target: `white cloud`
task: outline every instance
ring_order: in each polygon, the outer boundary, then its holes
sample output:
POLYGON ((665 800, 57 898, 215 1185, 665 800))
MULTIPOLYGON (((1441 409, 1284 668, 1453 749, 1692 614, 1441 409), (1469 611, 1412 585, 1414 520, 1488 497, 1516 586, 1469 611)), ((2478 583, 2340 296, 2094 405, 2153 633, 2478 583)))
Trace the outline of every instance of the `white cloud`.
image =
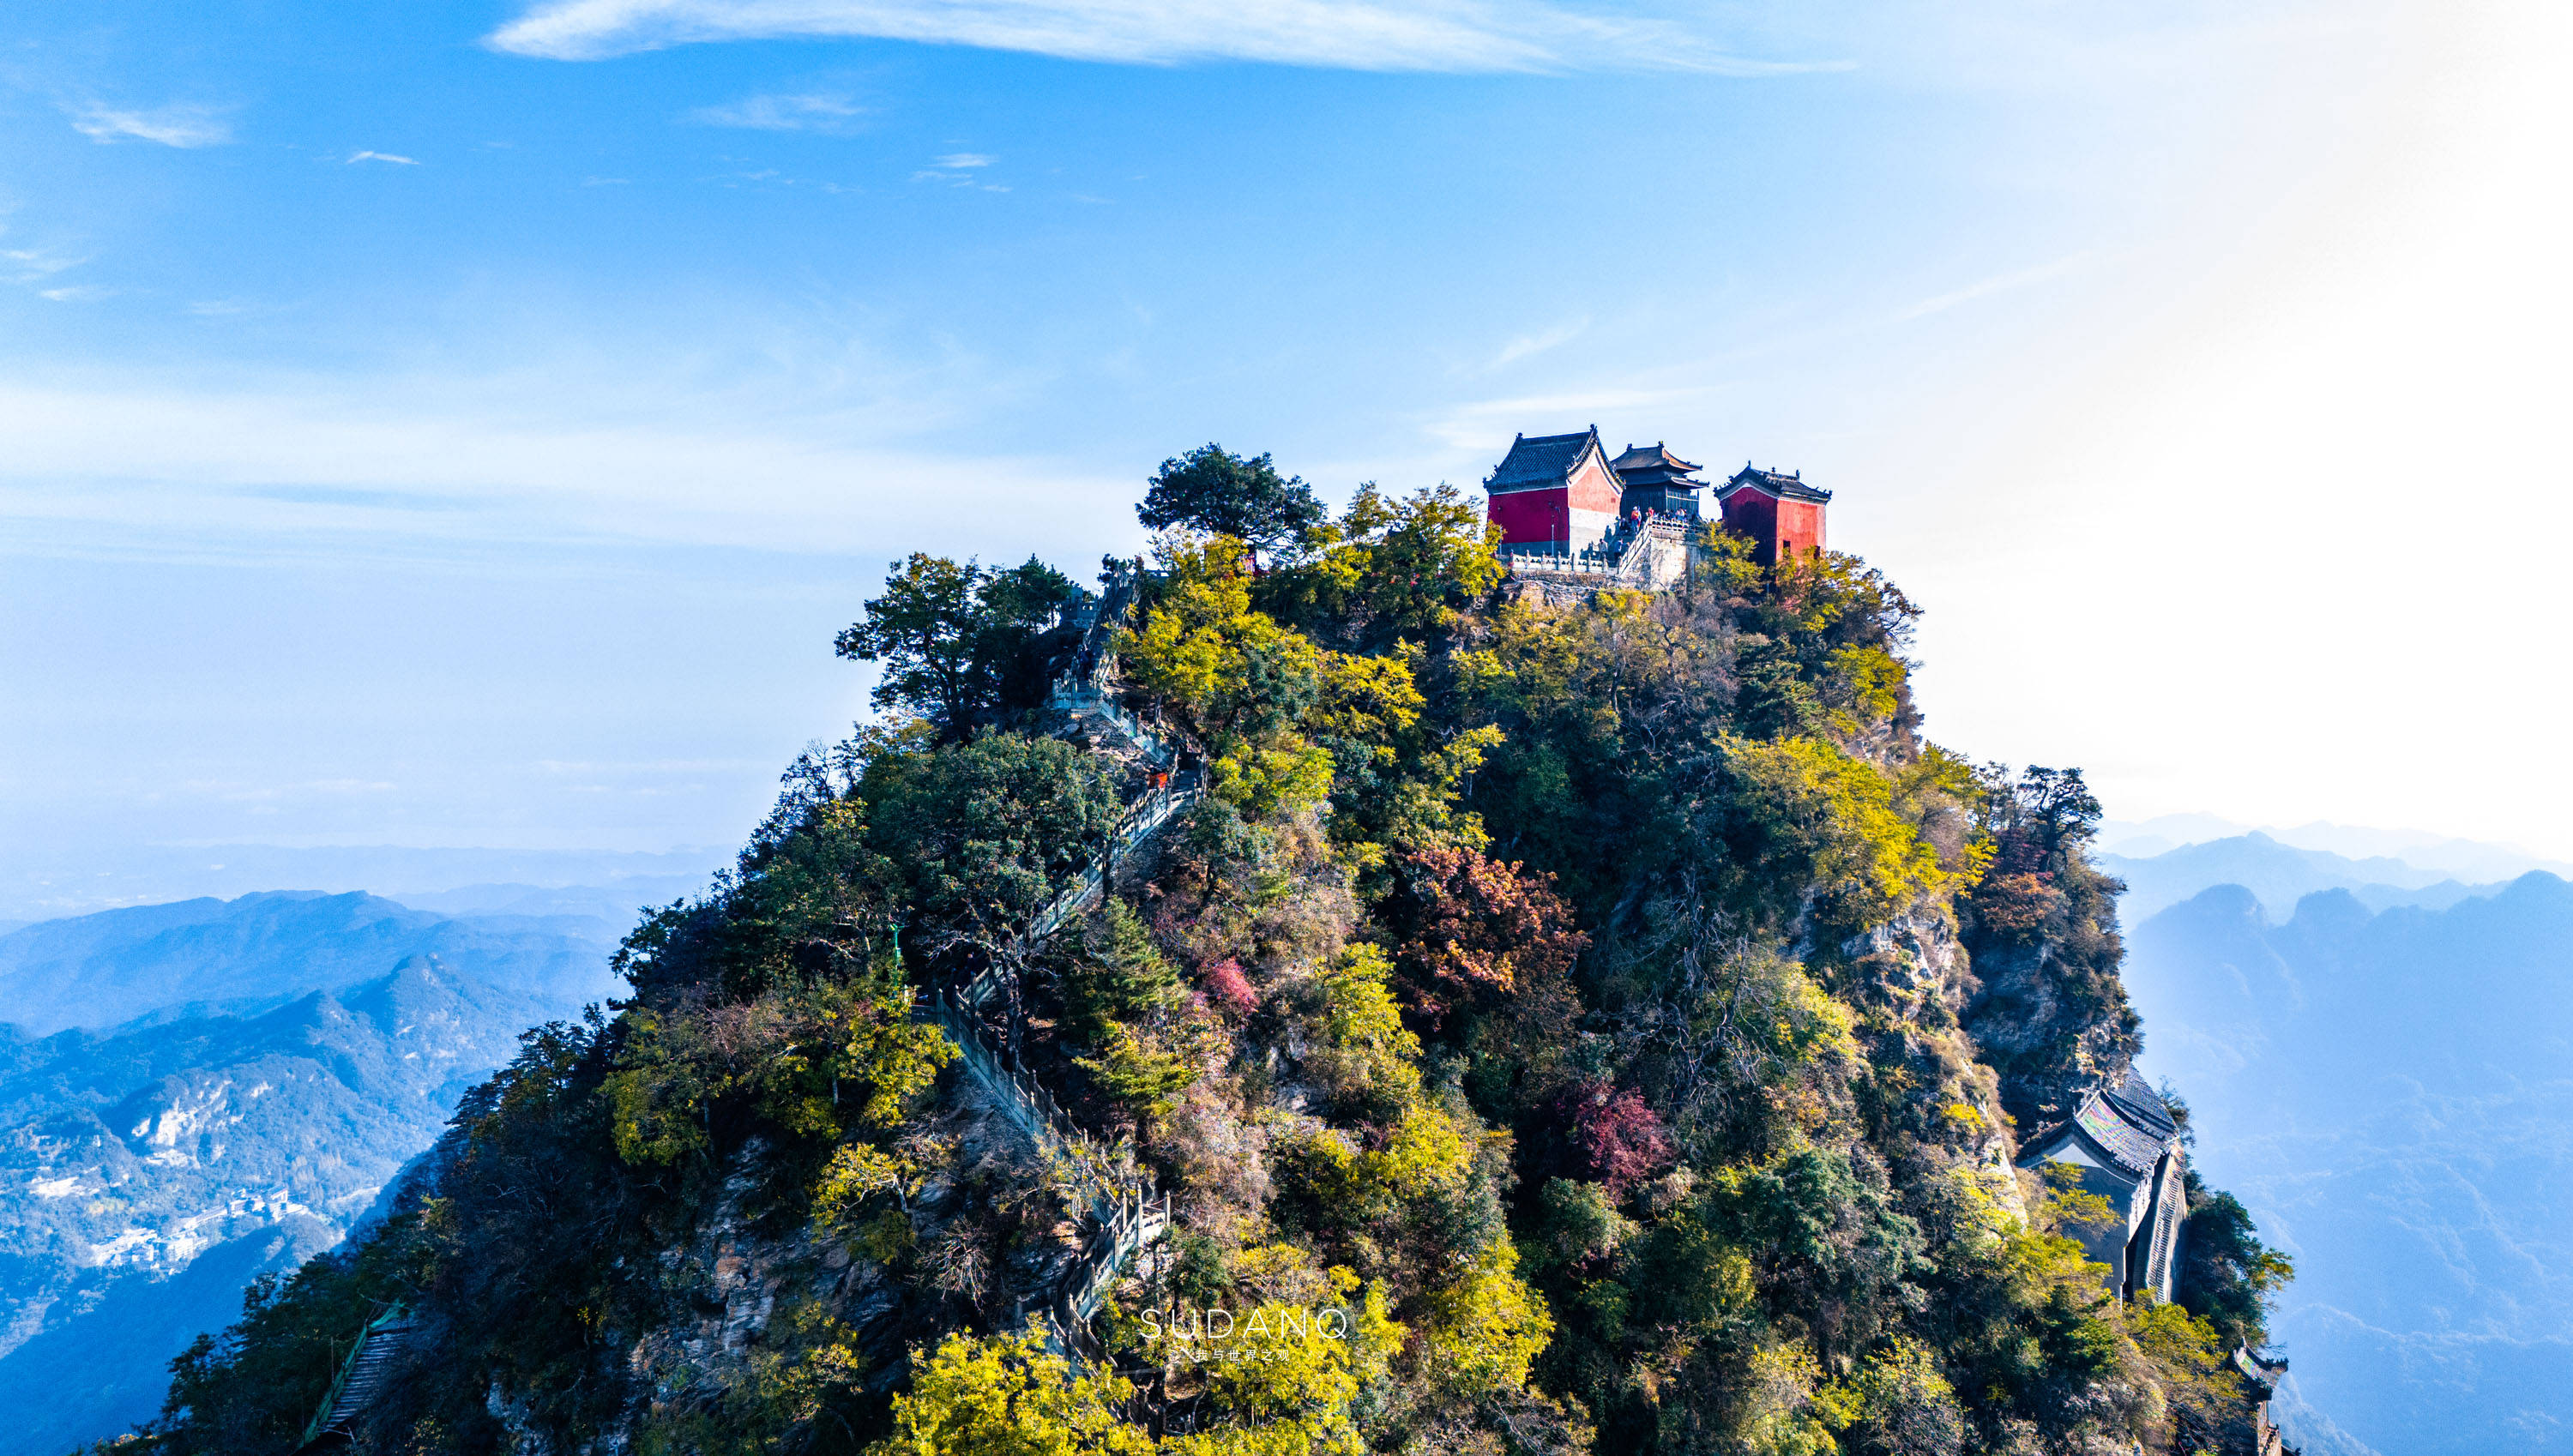
POLYGON ((853 130, 867 111, 846 94, 816 93, 756 95, 729 104, 696 109, 686 114, 685 120, 702 125, 777 131, 806 131, 841 135, 853 130))
POLYGON ((934 159, 934 166, 945 169, 968 169, 990 167, 998 160, 990 155, 971 153, 956 153, 934 159))
POLYGON ((226 144, 233 140, 230 124, 219 110, 198 105, 175 105, 149 110, 129 110, 93 105, 74 110, 71 123, 76 130, 103 144, 127 140, 145 140, 183 150, 226 144))
POLYGON ((1725 54, 1679 24, 1646 17, 1613 18, 1560 8, 1535 0, 541 0, 486 39, 496 50, 554 59, 589 60, 689 43, 789 37, 866 37, 1028 52, 1080 60, 1152 64, 1228 59, 1374 71, 1514 72, 1580 69, 1684 69, 1742 76, 1840 68, 1844 65, 1748 61, 1725 54))
POLYGON ((2064 277, 2098 261, 2097 253, 2083 252, 2036 267, 1986 279, 1929 298, 1897 311, 1890 322, 1905 323, 1941 313, 1970 302, 2023 287, 2064 277))
POLYGON ((1592 323, 1591 317, 1584 317, 1538 334, 1518 336, 1509 341, 1486 365, 1486 369, 1496 369, 1517 362, 1552 350, 1584 333, 1592 323))
POLYGON ((0 277, 6 277, 10 282, 25 283, 35 282, 78 266, 87 260, 68 257, 41 249, 20 249, 16 250, 0 250, 0 277))
POLYGON ((355 153, 347 159, 347 163, 352 165, 362 162, 373 161, 404 166, 416 166, 420 165, 416 159, 401 155, 384 153, 371 150, 363 150, 355 153))
MULTIPOLYGON (((964 466, 979 484, 962 496, 921 497, 901 484, 961 468, 950 450, 883 442, 947 423, 958 402, 929 380, 898 381, 867 406, 809 415, 774 398, 799 387, 770 372, 728 388, 620 375, 590 395, 565 396, 559 363, 489 379, 282 377, 234 391, 111 377, 66 386, 1 378, 0 547, 147 549, 193 559, 335 558, 349 551, 475 555, 497 543, 631 541, 809 552, 881 551, 889 541, 934 540, 958 554, 1024 552, 1030 539, 1069 542, 1067 560, 1134 543, 1130 517, 1101 506, 1129 492, 1122 478, 1095 478, 1054 459, 989 455, 964 466), (663 401, 637 412, 635 398, 663 401)), ((969 387, 976 396, 999 386, 977 371, 969 387)))
POLYGON ((115 291, 101 287, 77 285, 39 291, 41 297, 53 302, 87 302, 110 297, 115 291))

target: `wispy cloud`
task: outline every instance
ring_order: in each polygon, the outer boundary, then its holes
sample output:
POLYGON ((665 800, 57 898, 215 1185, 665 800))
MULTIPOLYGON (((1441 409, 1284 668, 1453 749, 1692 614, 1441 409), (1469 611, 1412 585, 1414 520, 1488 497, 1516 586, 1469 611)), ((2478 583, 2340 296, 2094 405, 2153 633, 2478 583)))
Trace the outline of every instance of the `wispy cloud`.
POLYGON ((1552 350, 1572 340, 1588 330, 1593 320, 1588 315, 1579 319, 1536 334, 1517 336, 1504 345, 1485 366, 1486 370, 1497 369, 1517 362, 1552 350))
POLYGON ((934 166, 943 169, 970 169, 991 167, 998 159, 987 154, 967 153, 956 153, 934 159, 934 166))
POLYGON ((1889 322, 1904 323, 1934 315, 1989 296, 2066 276, 2100 260, 2098 253, 2085 251, 2037 267, 1985 279, 1920 301, 1897 311, 1889 322))
POLYGON ((122 109, 90 104, 71 111, 71 123, 77 131, 103 144, 131 140, 149 141, 176 148, 189 149, 226 144, 233 140, 231 126, 221 110, 209 107, 183 104, 151 109, 122 109))
POLYGON ((97 286, 75 285, 60 288, 40 290, 39 296, 54 302, 76 303, 94 301, 112 296, 113 290, 97 286))
POLYGON ((982 182, 976 172, 968 170, 921 170, 911 174, 909 180, 914 183, 940 183, 959 188, 966 188, 996 193, 1006 193, 1012 190, 1007 185, 982 182))
POLYGON ((1370 71, 1496 72, 1677 69, 1746 76, 1847 68, 1846 62, 1765 62, 1729 55, 1686 26, 1653 17, 1600 15, 1528 0, 540 0, 486 39, 496 50, 554 59, 589 60, 689 43, 791 37, 866 37, 1028 52, 1089 61, 1153 64, 1228 59, 1370 71))
POLYGON ((695 124, 772 131, 803 131, 837 135, 855 130, 866 113, 848 94, 824 92, 755 95, 733 103, 696 109, 686 114, 684 119, 695 124))
POLYGON ((0 278, 20 284, 39 282, 87 262, 84 258, 71 257, 39 248, 0 250, 0 278))
POLYGON ((360 150, 345 160, 352 165, 369 161, 405 166, 416 166, 421 165, 417 160, 411 157, 368 150, 360 150))
POLYGON ((1604 419, 1612 421, 1642 410, 1658 410, 1703 396, 1716 386, 1649 387, 1604 385, 1552 393, 1455 402, 1440 416, 1422 421, 1427 435, 1454 449, 1489 450, 1495 439, 1505 440, 1511 430, 1539 433, 1575 430, 1604 419))
POLYGON ((875 552, 910 532, 994 556, 1021 539, 1058 539, 1073 556, 1131 544, 1132 529, 1098 506, 1127 487, 1047 458, 997 455, 974 460, 965 494, 913 501, 848 487, 848 481, 899 481, 956 465, 934 445, 882 443, 903 435, 933 437, 1003 385, 970 361, 952 380, 870 375, 864 404, 809 412, 797 374, 766 371, 728 385, 627 373, 591 392, 555 388, 566 370, 551 363, 487 379, 275 377, 241 393, 110 377, 71 386, 23 383, 0 373, 0 518, 47 523, 43 549, 75 550, 119 540, 188 558, 300 556, 331 560, 369 540, 389 550, 440 553, 501 544, 636 541, 824 553, 875 552), (704 482, 739 472, 745 484, 709 496, 704 482), (641 397, 668 401, 644 419, 628 416, 641 397))

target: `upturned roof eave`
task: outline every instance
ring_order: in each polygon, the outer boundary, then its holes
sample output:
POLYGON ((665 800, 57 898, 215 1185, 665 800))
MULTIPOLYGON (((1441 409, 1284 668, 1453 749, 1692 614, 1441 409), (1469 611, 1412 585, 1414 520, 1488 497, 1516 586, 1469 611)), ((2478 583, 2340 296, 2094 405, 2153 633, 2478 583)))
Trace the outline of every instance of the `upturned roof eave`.
POLYGON ((1810 485, 1793 476, 1788 476, 1769 471, 1744 470, 1715 486, 1716 498, 1721 501, 1744 489, 1755 489, 1776 499, 1794 499, 1826 504, 1833 496, 1830 490, 1810 485))
POLYGON ((1625 483, 1610 463, 1594 425, 1584 431, 1545 436, 1517 436, 1504 459, 1482 483, 1487 492, 1496 493, 1533 488, 1547 488, 1568 482, 1591 453, 1597 452, 1603 472, 1622 488, 1625 483), (1574 444, 1571 455, 1550 473, 1529 473, 1506 475, 1510 459, 1527 446, 1555 446, 1570 442, 1574 444))

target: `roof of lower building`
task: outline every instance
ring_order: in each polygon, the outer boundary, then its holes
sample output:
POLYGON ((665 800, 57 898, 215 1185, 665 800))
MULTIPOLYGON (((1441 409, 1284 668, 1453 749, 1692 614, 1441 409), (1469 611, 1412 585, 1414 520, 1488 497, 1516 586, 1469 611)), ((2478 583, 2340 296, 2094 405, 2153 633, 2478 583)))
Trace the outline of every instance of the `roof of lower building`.
POLYGON ((1604 468, 1609 462, 1594 425, 1584 432, 1542 436, 1518 435, 1502 461, 1484 482, 1486 490, 1504 490, 1563 483, 1578 469, 1585 456, 1596 450, 1604 468))
POLYGON ((1831 497, 1830 491, 1804 483, 1797 472, 1782 472, 1757 468, 1746 462, 1745 467, 1718 487, 1718 496, 1722 497, 1742 488, 1755 488, 1780 498, 1827 502, 1831 497))
POLYGON ((2032 1130, 2022 1145, 2028 1151, 2022 1162, 2028 1166, 2056 1155, 2069 1139, 2076 1139, 2108 1165, 2140 1180, 2153 1171, 2163 1155, 2178 1146, 2177 1125, 2162 1100, 2131 1068, 2119 1084, 2086 1093, 2071 1119, 2032 1130))
POLYGON ((2177 1135, 2177 1124, 2160 1096, 2131 1065, 2122 1082, 2115 1087, 2105 1090, 2104 1094, 2131 1121, 2165 1138, 2177 1135))
POLYGON ((2166 1149, 2168 1139, 2137 1124, 2108 1098, 2094 1092, 2075 1113, 2074 1124, 2094 1144, 2113 1159, 2121 1169, 2140 1177, 2151 1172, 2166 1149))

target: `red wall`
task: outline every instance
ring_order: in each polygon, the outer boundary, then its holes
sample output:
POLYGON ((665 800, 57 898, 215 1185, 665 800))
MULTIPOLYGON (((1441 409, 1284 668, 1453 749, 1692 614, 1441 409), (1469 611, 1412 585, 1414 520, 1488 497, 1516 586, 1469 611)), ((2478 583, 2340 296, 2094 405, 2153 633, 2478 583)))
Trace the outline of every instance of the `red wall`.
POLYGON ((1503 526, 1505 543, 1538 542, 1564 539, 1566 527, 1566 489, 1533 489, 1496 493, 1488 496, 1487 517, 1503 526))
POLYGON ((1763 564, 1773 564, 1781 547, 1792 554, 1827 548, 1824 506, 1821 502, 1777 499, 1756 488, 1740 488, 1721 503, 1725 528, 1750 537, 1759 545, 1755 557, 1763 564))
POLYGON ((1777 506, 1779 547, 1793 553, 1804 553, 1824 548, 1824 508, 1820 502, 1783 500, 1777 506))
POLYGON ((1773 543, 1777 500, 1755 489, 1745 488, 1733 492, 1722 501, 1723 523, 1728 530, 1748 536, 1760 546, 1756 558, 1765 564, 1772 560, 1771 547, 1773 543))
POLYGON ((1612 516, 1617 515, 1621 507, 1622 486, 1592 455, 1570 481, 1571 504, 1578 509, 1602 511, 1612 516))

